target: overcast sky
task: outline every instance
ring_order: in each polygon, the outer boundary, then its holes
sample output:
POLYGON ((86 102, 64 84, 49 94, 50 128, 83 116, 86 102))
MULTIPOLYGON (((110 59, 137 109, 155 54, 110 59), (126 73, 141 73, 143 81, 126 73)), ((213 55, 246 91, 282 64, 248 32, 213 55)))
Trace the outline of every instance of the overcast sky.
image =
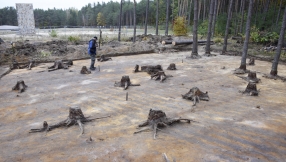
MULTIPOLYGON (((95 1, 96 5, 98 1, 100 3, 104 2, 108 2, 112 0, 1 0, 0 4, 0 8, 8 7, 12 6, 16 8, 16 3, 32 3, 34 9, 38 8, 42 9, 47 10, 48 8, 53 9, 54 7, 58 9, 63 8, 61 9, 75 8, 80 10, 81 8, 85 6, 89 3, 93 4, 95 1)), ((115 2, 120 0, 113 0, 115 2)))

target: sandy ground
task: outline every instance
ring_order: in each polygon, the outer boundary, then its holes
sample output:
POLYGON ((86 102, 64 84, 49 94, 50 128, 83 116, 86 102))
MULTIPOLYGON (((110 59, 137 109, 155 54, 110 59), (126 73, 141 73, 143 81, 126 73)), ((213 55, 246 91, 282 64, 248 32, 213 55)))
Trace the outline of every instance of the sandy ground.
MULTIPOLYGON (((284 161, 286 157, 286 83, 278 80, 270 80, 262 77, 262 73, 270 73, 271 62, 256 61, 256 66, 248 67, 248 69, 258 71, 257 76, 263 81, 257 85, 261 95, 257 97, 243 95, 237 91, 245 89, 247 82, 232 74, 233 70, 239 66, 241 57, 228 56, 206 57, 196 60, 188 60, 184 58, 191 52, 181 52, 179 53, 149 54, 130 56, 114 57, 112 61, 100 63, 96 62, 96 66, 100 65, 100 72, 96 71, 89 75, 83 75, 79 74, 81 67, 89 64, 89 60, 75 61, 73 66, 68 70, 59 70, 48 73, 46 69, 51 63, 41 64, 30 71, 25 69, 14 70, 0 80, 0 161, 101 161, 105 162, 114 161, 163 162, 162 153, 166 153, 169 159, 174 159, 178 162, 195 161, 284 161), (168 117, 179 117, 190 118, 198 122, 176 124, 158 131, 157 139, 153 140, 152 132, 133 134, 137 125, 146 120, 150 108, 162 109, 168 117), (80 106, 85 116, 99 117, 111 114, 111 117, 84 124, 85 134, 81 135, 78 126, 72 126, 68 128, 59 128, 47 133, 28 133, 31 128, 41 128, 43 121, 54 124, 67 118, 69 106, 80 106), (175 76, 162 83, 152 80, 147 73, 131 73, 136 65, 155 65, 160 64, 166 69, 170 63, 175 63, 178 70, 174 71, 164 70, 166 74, 175 76), (182 99, 181 94, 187 93, 189 89, 195 86, 209 93, 210 101, 202 101, 193 107, 191 101, 182 99), (132 83, 140 83, 140 87, 131 87, 126 91, 121 88, 113 86, 114 82, 120 80, 123 75, 129 75, 132 83), (11 89, 22 78, 29 87, 24 93, 19 94, 11 89), (129 101, 125 100, 126 92, 129 94, 129 101), (91 137, 94 141, 86 142, 91 137), (221 69, 224 65, 226 69, 221 69), (37 73, 44 70, 45 72, 37 73)), ((286 77, 286 65, 279 65, 278 73, 286 77)))

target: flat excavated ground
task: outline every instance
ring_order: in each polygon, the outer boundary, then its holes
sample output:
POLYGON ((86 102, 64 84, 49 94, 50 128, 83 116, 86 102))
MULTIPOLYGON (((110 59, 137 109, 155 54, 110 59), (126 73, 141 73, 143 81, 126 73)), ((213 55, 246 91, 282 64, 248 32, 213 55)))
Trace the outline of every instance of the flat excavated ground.
MULTIPOLYGON (((169 159, 174 159, 178 162, 195 161, 284 161, 286 157, 286 83, 279 80, 271 80, 261 77, 263 73, 269 73, 271 66, 270 62, 256 61, 256 66, 248 66, 248 69, 256 71, 262 82, 257 85, 261 95, 257 97, 243 95, 238 91, 246 88, 247 82, 232 74, 232 71, 240 65, 240 57, 226 56, 206 57, 196 60, 188 60, 184 58, 191 52, 183 52, 179 53, 157 54, 147 54, 131 56, 114 57, 112 61, 100 63, 96 62, 96 66, 100 65, 100 70, 88 75, 79 74, 81 67, 89 64, 90 60, 75 61, 73 66, 66 70, 47 72, 47 67, 52 65, 52 63, 41 64, 31 70, 22 69, 14 70, 0 80, 0 161, 109 161, 163 162, 162 154, 166 153, 169 159), (80 106, 85 116, 99 117, 110 115, 112 117, 97 120, 84 124, 85 133, 81 136, 78 126, 55 129, 47 133, 28 133, 31 128, 41 128, 43 120, 52 125, 67 118, 69 106, 80 106), (133 134, 139 124, 147 119, 148 113, 151 108, 163 110, 168 117, 177 117, 190 118, 198 122, 176 124, 158 131, 157 139, 153 140, 153 132, 144 132, 137 134, 133 134), (151 80, 147 73, 133 73, 134 65, 155 65, 159 64, 166 69, 170 63, 175 63, 178 70, 174 71, 165 70, 166 74, 174 75, 163 83, 151 80), (187 93, 191 87, 197 87, 209 93, 210 101, 202 101, 193 107, 191 101, 182 99, 181 94, 187 93), (129 75, 131 82, 141 84, 139 87, 130 87, 125 91, 121 88, 113 86, 115 81, 119 81, 123 75, 129 75), (18 80, 24 80, 29 87, 26 91, 20 94, 11 90, 18 80), (126 102, 126 91, 130 98, 126 102), (94 141, 86 142, 91 137, 94 141)), ((282 76, 286 76, 286 65, 279 65, 278 73, 282 76)))

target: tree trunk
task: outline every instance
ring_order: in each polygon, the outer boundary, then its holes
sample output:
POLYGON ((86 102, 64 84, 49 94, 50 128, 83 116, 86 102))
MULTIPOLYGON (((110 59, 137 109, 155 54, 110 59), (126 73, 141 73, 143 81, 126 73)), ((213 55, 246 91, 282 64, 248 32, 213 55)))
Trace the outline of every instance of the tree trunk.
POLYGON ((241 13, 242 15, 240 25, 240 33, 244 32, 241 30, 243 30, 244 18, 244 13, 245 5, 245 1, 242 1, 242 8, 241 13))
POLYGON ((171 0, 165 0, 167 1, 166 6, 166 19, 165 32, 166 37, 168 35, 168 31, 169 19, 169 7, 170 3, 169 5, 170 1, 171 0))
POLYGON ((122 40, 121 39, 120 36, 121 38, 121 27, 122 13, 122 6, 123 0, 121 0, 120 5, 120 9, 119 22, 119 30, 118 37, 118 41, 122 40))
POLYGON ((148 19, 149 5, 149 0, 147 0, 146 13, 145 22, 145 26, 144 35, 147 35, 147 29, 148 19))
POLYGON ((210 54, 210 48, 211 32, 212 24, 213 20, 214 10, 214 6, 215 0, 211 0, 211 2, 209 12, 209 18, 208 31, 207 42, 205 50, 205 54, 210 54))
POLYGON ((134 16, 133 14, 134 21, 133 19, 134 23, 132 24, 134 24, 134 28, 133 37, 133 43, 137 42, 136 41, 136 0, 134 0, 134 16))
POLYGON ((194 55, 197 56, 198 54, 198 47, 197 40, 198 42, 197 35, 198 19, 198 0, 194 0, 194 17, 193 32, 193 43, 192 54, 190 55, 194 55))
POLYGON ((280 4, 278 13, 275 25, 276 27, 278 24, 278 23, 281 11, 282 5, 282 0, 280 0, 280 4))
POLYGON ((229 30, 230 23, 232 14, 231 11, 232 13, 233 0, 230 0, 230 2, 228 10, 228 14, 225 33, 224 39, 224 43, 222 53, 225 54, 227 50, 227 42, 229 30))
POLYGON ((156 35, 158 35, 158 22, 159 20, 158 21, 159 18, 158 14, 159 16, 159 0, 157 0, 156 7, 156 35))
POLYGON ((280 36, 279 38, 276 52, 272 66, 272 68, 270 74, 271 75, 276 76, 278 72, 277 70, 278 68, 278 64, 280 57, 282 47, 284 39, 285 32, 286 26, 286 7, 284 12, 282 26, 280 32, 280 36))
POLYGON ((268 10, 270 2, 270 0, 268 0, 264 9, 263 13, 262 24, 263 22, 262 29, 263 31, 265 29, 265 25, 266 17, 268 10))
POLYGON ((191 0, 190 5, 189 11, 188 14, 188 21, 187 26, 190 26, 190 22, 192 9, 192 0, 191 0))
POLYGON ((246 31, 245 35, 246 35, 243 47, 242 57, 241 60, 241 64, 239 68, 239 69, 246 70, 246 60, 247 56, 248 46, 250 35, 251 22, 252 10, 253 4, 253 0, 250 0, 249 2, 249 6, 247 20, 246 27, 246 31))
POLYGON ((215 29, 217 14, 217 12, 218 0, 215 0, 214 10, 213 14, 214 12, 213 16, 212 29, 212 34, 211 34, 213 38, 215 34, 215 29))

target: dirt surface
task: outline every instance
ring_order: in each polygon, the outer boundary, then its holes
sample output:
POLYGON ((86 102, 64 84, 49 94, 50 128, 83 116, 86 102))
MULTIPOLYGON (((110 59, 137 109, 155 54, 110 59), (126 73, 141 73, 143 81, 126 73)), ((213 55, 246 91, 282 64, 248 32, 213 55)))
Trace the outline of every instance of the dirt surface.
MULTIPOLYGON (((114 57, 112 61, 102 62, 96 62, 96 66, 100 65, 100 71, 94 71, 88 75, 79 74, 82 66, 89 66, 90 60, 74 61, 74 65, 67 70, 59 70, 47 73, 47 68, 54 63, 43 63, 31 70, 17 69, 0 79, 0 161, 132 161, 146 161, 163 162, 162 154, 166 153, 170 160, 175 158, 177 162, 196 161, 284 161, 286 157, 286 94, 286 83, 278 80, 270 80, 262 77, 262 73, 270 73, 271 63, 257 60, 255 66, 249 66, 248 69, 257 71, 257 76, 262 82, 256 85, 260 92, 258 97, 242 95, 239 91, 245 89, 247 82, 231 73, 240 65, 240 56, 228 56, 204 57, 194 60, 184 59, 192 52, 167 53, 114 57), (30 129, 42 127, 43 121, 54 124, 67 118, 69 106, 80 106, 85 116, 98 117, 111 115, 111 117, 84 124, 85 134, 80 135, 79 127, 59 128, 47 133, 28 133, 30 129), (163 110, 169 118, 178 117, 193 119, 198 122, 176 124, 158 132, 157 140, 153 140, 153 132, 147 132, 133 135, 137 125, 146 119, 151 108, 163 110), (131 73, 136 64, 140 65, 162 65, 167 75, 174 75, 163 83, 153 81, 147 73, 131 73), (193 87, 197 87, 203 91, 207 91, 211 101, 201 101, 196 107, 192 107, 192 101, 185 100, 180 96, 186 93, 193 87), (126 91, 119 87, 113 87, 114 82, 119 80, 124 74, 132 78, 132 83, 142 85, 137 87, 131 87, 126 91), (24 80, 28 88, 21 94, 11 90, 18 80, 24 80), (165 70, 171 63, 175 63, 178 70, 174 71, 165 70), (126 92, 130 98, 126 101, 126 92), (94 140, 89 142, 90 137, 94 140)), ((279 75, 286 76, 286 65, 279 65, 278 70, 279 75)), ((202 50, 199 54, 203 54, 202 50)))

